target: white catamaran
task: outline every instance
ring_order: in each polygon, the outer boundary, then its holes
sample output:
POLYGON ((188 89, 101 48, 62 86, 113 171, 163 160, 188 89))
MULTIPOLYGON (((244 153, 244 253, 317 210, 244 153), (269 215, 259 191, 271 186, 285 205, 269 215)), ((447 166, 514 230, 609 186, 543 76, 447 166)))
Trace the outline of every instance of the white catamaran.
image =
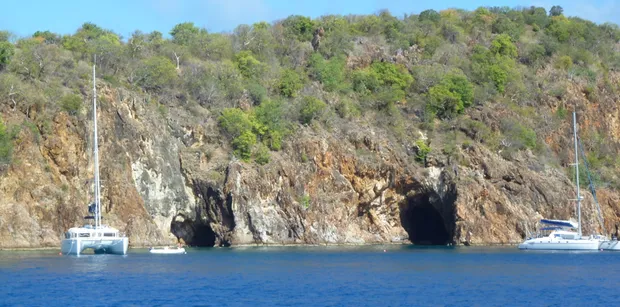
POLYGON ((86 216, 85 219, 94 220, 94 225, 87 224, 82 227, 76 227, 70 228, 65 234, 61 246, 61 252, 65 255, 80 255, 85 249, 91 249, 98 254, 111 254, 126 255, 128 247, 128 238, 116 229, 102 224, 101 219, 100 184, 99 172, 97 126, 97 114, 95 65, 93 65, 93 122, 94 134, 93 138, 94 174, 94 202, 88 206, 88 212, 95 216, 86 216))
POLYGON ((551 231, 546 235, 540 235, 536 237, 527 239, 517 247, 520 249, 537 250, 599 250, 599 245, 607 240, 604 236, 598 235, 583 236, 581 226, 581 201, 583 198, 580 193, 579 180, 579 164, 578 153, 576 113, 573 111, 573 125, 575 148, 575 167, 577 203, 577 212, 578 220, 576 225, 574 221, 542 219, 540 222, 542 226, 541 231, 551 231))

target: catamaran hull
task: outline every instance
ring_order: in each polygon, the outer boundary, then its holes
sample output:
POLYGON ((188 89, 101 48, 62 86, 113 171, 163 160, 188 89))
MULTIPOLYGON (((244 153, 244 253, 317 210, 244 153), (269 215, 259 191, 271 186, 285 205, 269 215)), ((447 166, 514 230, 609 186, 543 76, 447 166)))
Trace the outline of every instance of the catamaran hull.
POLYGON ((121 237, 123 238, 107 239, 82 239, 78 238, 72 239, 62 239, 61 251, 63 255, 80 255, 85 249, 92 249, 97 254, 109 254, 126 255, 128 248, 128 237, 121 237))
POLYGON ((620 251, 620 241, 614 240, 610 241, 606 241, 601 243, 600 245, 600 249, 610 251, 620 251))
POLYGON ((551 241, 546 238, 542 239, 534 239, 528 240, 520 244, 517 248, 524 250, 599 250, 600 241, 594 240, 563 240, 551 241))

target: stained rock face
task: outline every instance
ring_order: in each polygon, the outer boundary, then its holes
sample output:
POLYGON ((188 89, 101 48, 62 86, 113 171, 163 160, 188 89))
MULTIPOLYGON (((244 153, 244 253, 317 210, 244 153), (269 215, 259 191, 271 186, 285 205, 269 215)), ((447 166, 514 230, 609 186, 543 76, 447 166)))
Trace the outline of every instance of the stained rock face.
MULTIPOLYGON (((429 156, 424 166, 415 160, 411 146, 400 144, 370 127, 362 125, 332 132, 316 131, 307 127, 300 128, 282 150, 272 153, 270 162, 262 166, 237 160, 232 155, 227 141, 220 133, 214 116, 202 108, 180 107, 161 112, 161 108, 132 93, 101 87, 102 99, 99 122, 102 187, 104 222, 127 233, 132 246, 168 244, 181 240, 195 246, 222 246, 252 244, 354 244, 377 243, 453 244, 515 244, 535 229, 536 221, 543 217, 566 219, 575 216, 573 185, 561 169, 544 164, 528 151, 522 151, 511 161, 477 143, 458 150, 458 156, 450 159, 429 156)), ((27 129, 21 130, 15 150, 15 163, 0 176, 0 248, 33 247, 58 247, 63 232, 70 227, 80 225, 91 197, 92 159, 92 133, 88 113, 76 117, 60 112, 50 126, 52 133, 42 135, 27 129)), ((618 196, 617 192, 603 189, 598 194, 606 221, 606 233, 617 231, 618 196)), ((583 214, 584 232, 600 231, 592 197, 584 191, 583 214)), ((18 113, 8 113, 2 116, 16 123, 23 120, 18 113)))

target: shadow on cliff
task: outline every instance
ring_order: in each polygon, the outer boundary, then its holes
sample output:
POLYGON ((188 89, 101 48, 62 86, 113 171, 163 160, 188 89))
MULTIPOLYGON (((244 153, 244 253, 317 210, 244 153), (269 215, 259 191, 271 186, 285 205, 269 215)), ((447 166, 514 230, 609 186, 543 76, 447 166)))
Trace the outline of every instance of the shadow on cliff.
POLYGON ((453 243, 455 226, 454 203, 456 199, 456 192, 454 188, 451 188, 442 199, 436 192, 432 191, 419 192, 407 198, 400 206, 400 212, 401 224, 408 234, 411 242, 416 245, 444 245, 453 243))

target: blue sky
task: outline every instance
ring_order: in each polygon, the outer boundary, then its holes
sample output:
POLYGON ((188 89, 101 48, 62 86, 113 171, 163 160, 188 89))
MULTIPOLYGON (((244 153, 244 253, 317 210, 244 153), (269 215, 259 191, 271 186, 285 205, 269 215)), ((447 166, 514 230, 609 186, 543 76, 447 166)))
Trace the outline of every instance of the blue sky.
POLYGON ((407 13, 416 13, 429 8, 438 10, 454 7, 472 10, 480 6, 541 6, 548 9, 555 4, 562 5, 567 16, 577 16, 600 23, 609 22, 620 24, 620 0, 589 0, 585 1, 571 0, 562 1, 538 0, 506 0, 484 1, 470 0, 456 1, 438 0, 430 1, 408 0, 265 0, 120 0, 94 1, 70 0, 3 0, 2 9, 4 13, 0 19, 0 30, 8 30, 20 37, 28 36, 38 30, 48 30, 62 34, 72 34, 85 22, 91 22, 127 37, 135 30, 146 32, 157 30, 167 35, 171 28, 178 23, 189 21, 212 32, 231 31, 239 24, 249 24, 259 21, 274 21, 295 14, 315 17, 327 14, 370 14, 382 9, 387 9, 397 16, 407 13))

